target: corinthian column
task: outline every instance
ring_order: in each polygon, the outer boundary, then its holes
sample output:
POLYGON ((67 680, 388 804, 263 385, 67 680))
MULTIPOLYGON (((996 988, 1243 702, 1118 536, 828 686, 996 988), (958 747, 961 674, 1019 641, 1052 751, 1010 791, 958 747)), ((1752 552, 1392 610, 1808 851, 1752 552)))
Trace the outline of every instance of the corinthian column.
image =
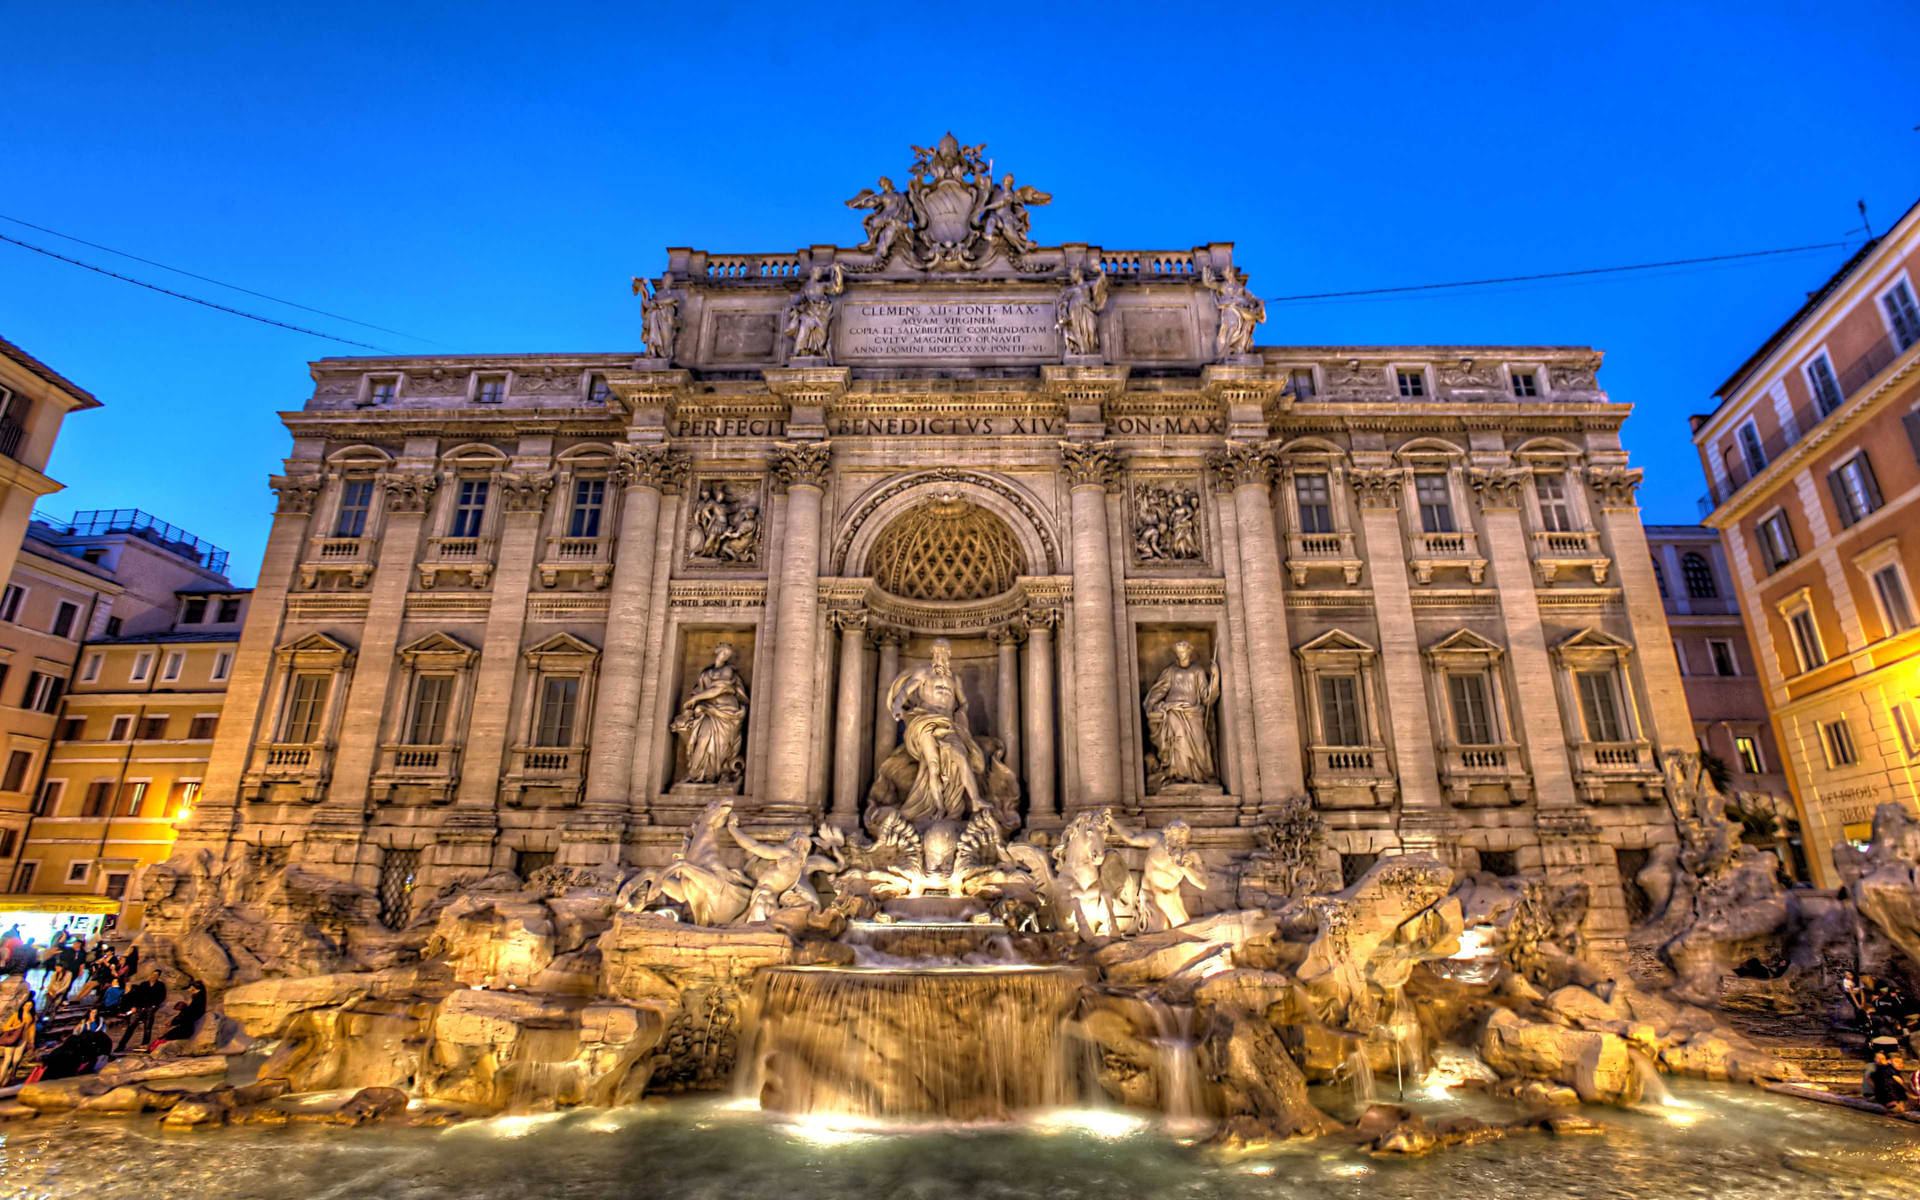
POLYGON ((1226 450, 1214 458, 1211 465, 1231 491, 1241 559, 1242 607, 1247 632, 1255 753, 1261 802, 1271 805, 1286 796, 1304 794, 1305 784, 1299 752, 1296 691, 1286 624, 1285 597, 1271 497, 1272 460, 1265 447, 1248 442, 1228 442, 1226 450))
POLYGON ((865 659, 866 615, 864 611, 837 609, 829 616, 840 637, 840 658, 835 720, 832 814, 833 824, 845 828, 853 828, 857 822, 862 765, 860 751, 865 732, 863 719, 869 680, 865 659))
POLYGON ((1351 481, 1364 534, 1368 573, 1378 619, 1386 717, 1392 731, 1402 810, 1441 808, 1432 721, 1427 705, 1426 669, 1418 645, 1398 509, 1405 490, 1402 473, 1396 468, 1371 467, 1352 471, 1351 481))
POLYGON ((624 827, 636 743, 642 666, 658 545, 658 522, 663 492, 677 487, 687 468, 683 456, 664 444, 626 444, 617 448, 616 472, 623 486, 618 544, 609 591, 606 635, 594 712, 582 817, 590 824, 615 826, 615 841, 624 827))
POLYGON ((1025 721, 1026 776, 1029 824, 1056 824, 1059 817, 1055 786, 1054 667, 1053 629, 1061 615, 1054 609, 1036 609, 1029 611, 1022 710, 1025 721))
POLYGON ((885 703, 885 693, 900 672, 900 648, 906 637, 900 630, 884 628, 876 631, 873 636, 879 652, 878 659, 873 766, 876 776, 881 765, 897 745, 898 725, 885 703))
POLYGON ((1107 520, 1107 493, 1117 487, 1121 467, 1110 442, 1062 443, 1061 450, 1071 494, 1074 649, 1075 729, 1080 779, 1072 807, 1085 808, 1119 804, 1121 797, 1120 720, 1116 698, 1118 662, 1114 631, 1112 566, 1107 520))
POLYGON ((996 727, 994 732, 1001 742, 1006 764, 1017 776, 1021 770, 1020 749, 1019 706, 1020 673, 1019 666, 1019 647, 1023 632, 1017 623, 996 632, 993 637, 998 649, 998 675, 996 693, 996 727))
POLYGON ((823 491, 830 462, 829 442, 778 443, 771 464, 776 491, 786 496, 773 660, 775 687, 767 801, 782 806, 807 807, 810 758, 814 728, 816 645, 819 609, 817 596, 823 491))

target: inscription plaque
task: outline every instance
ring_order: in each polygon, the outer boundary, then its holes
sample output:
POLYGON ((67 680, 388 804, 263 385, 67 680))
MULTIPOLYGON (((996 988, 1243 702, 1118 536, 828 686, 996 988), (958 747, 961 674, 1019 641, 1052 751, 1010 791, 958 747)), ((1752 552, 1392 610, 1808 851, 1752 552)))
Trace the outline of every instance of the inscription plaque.
POLYGON ((958 359, 1042 360, 1059 358, 1060 345, 1053 303, 1010 299, 971 299, 962 301, 849 301, 842 304, 839 316, 836 361, 852 363, 897 360, 958 359))

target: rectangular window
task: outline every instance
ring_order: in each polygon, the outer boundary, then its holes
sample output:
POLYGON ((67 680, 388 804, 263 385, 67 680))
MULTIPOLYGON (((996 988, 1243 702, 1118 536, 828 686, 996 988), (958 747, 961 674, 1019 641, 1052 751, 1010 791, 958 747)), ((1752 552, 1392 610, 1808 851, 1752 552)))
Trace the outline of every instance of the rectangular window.
POLYGON ((1906 281, 1902 280, 1882 295, 1881 300, 1895 341, 1901 350, 1907 349, 1920 339, 1920 307, 1916 307, 1915 298, 1906 281))
POLYGON ((168 653, 164 663, 161 677, 162 681, 175 681, 179 679, 184 663, 184 652, 176 651, 168 653))
POLYGON ((580 680, 572 676, 550 676, 543 680, 535 745, 549 747, 572 746, 580 680))
POLYGON ((19 830, 9 827, 0 830, 0 860, 12 857, 17 846, 19 830))
POLYGON ((68 864, 65 880, 66 884, 82 884, 86 881, 91 865, 91 860, 74 860, 68 864))
POLYGON ((1765 768, 1761 757, 1757 739, 1752 736, 1740 735, 1735 737, 1736 754, 1743 771, 1751 776, 1765 773, 1765 768))
POLYGON ((424 675, 416 679, 413 703, 408 726, 407 743, 413 745, 439 745, 444 743, 454 679, 450 676, 438 675, 424 675))
POLYGON ((1422 397, 1426 395, 1423 370, 1396 370, 1396 376, 1399 396, 1411 398, 1422 397))
POLYGON ((1776 512, 1757 524, 1756 535, 1762 557, 1770 572, 1776 571, 1794 560, 1797 556, 1797 547, 1785 512, 1776 512))
POLYGON ((38 862, 22 862, 19 866, 17 873, 15 890, 19 892, 32 892, 37 874, 38 862))
POLYGON ((217 729, 218 715, 201 714, 191 718, 187 735, 189 740, 211 740, 215 735, 217 729))
POLYGON ((126 872, 109 872, 105 877, 103 889, 103 894, 110 899, 118 900, 124 897, 130 878, 130 874, 126 872))
POLYGON ((1857 761, 1857 754, 1846 717, 1842 717, 1820 726, 1823 744, 1830 769, 1855 765, 1857 761))
POLYGON ((1861 452, 1846 460, 1828 474, 1828 482, 1842 526, 1850 526, 1881 507, 1883 503, 1876 479, 1865 453, 1861 452))
POLYGON ((3 778, 0 778, 0 791, 13 792, 20 792, 24 790, 33 755, 28 750, 15 750, 10 753, 3 778))
POLYGON ((142 718, 139 724, 137 738, 141 740, 165 740, 168 724, 168 717, 164 715, 150 715, 142 718))
POLYGON ((291 687, 282 742, 296 744, 306 744, 319 742, 331 680, 330 674, 304 673, 295 676, 291 687))
POLYGON ((1480 674, 1452 674, 1447 676, 1449 699, 1453 715, 1456 741, 1463 745, 1487 745, 1495 742, 1492 714, 1486 678, 1480 674))
POLYGON ((1707 644, 1714 675, 1729 677, 1738 675, 1732 642, 1726 639, 1708 639, 1707 644))
POLYGON ((191 810, 199 792, 201 784, 196 780, 182 780, 174 783, 170 789, 162 816, 168 819, 173 819, 191 810))
POLYGON ((1628 740, 1619 702, 1615 671, 1578 671, 1575 676, 1587 734, 1590 741, 1602 743, 1619 743, 1628 740))
POLYGON ((101 652, 93 652, 87 657, 81 676, 81 682, 95 682, 99 677, 104 657, 101 652))
POLYGON ((1312 399, 1316 394, 1316 389, 1313 370, 1309 368, 1297 368, 1290 371, 1289 386, 1293 396, 1297 400, 1312 399))
POLYGON ((210 679, 215 682, 225 681, 229 676, 232 662, 232 656, 231 652, 223 650, 217 652, 211 672, 210 679))
POLYGON ((459 480, 454 510, 448 536, 453 537, 479 537, 486 508, 489 485, 486 480, 478 479, 459 480))
POLYGON ((54 814, 64 795, 66 781, 62 779, 51 779, 43 783, 34 810, 34 815, 43 816, 54 814))
POLYGON ((344 538, 356 538, 365 536, 374 495, 374 481, 370 479, 348 479, 341 484, 340 504, 335 524, 334 536, 344 538))
POLYGON ((144 682, 150 677, 154 659, 154 653, 150 651, 142 651, 136 656, 130 676, 131 682, 144 682))
POLYGON ((78 605, 68 601, 61 601, 57 607, 55 616, 50 630, 55 637, 71 637, 80 610, 78 605))
POLYGON ((1537 496, 1540 507, 1543 530, 1551 532, 1569 532, 1575 529, 1567 485, 1567 477, 1564 471, 1538 473, 1534 476, 1537 496))
POLYGON ((1809 609, 1801 608, 1793 613, 1788 619, 1796 654, 1802 671, 1811 670, 1824 665, 1827 661, 1815 621, 1809 609))
POLYGON ((15 584, 6 584, 0 595, 0 619, 9 622, 17 622, 21 606, 25 593, 24 589, 15 584))
POLYGON ((64 680, 54 676, 38 672, 30 672, 23 696, 23 706, 37 712, 51 714, 57 710, 64 687, 64 680))
POLYGON ((140 815, 150 781, 142 780, 132 780, 124 783, 120 789, 118 815, 126 817, 136 817, 140 815))
POLYGON ((106 815, 114 789, 114 782, 110 779, 96 779, 89 784, 84 798, 80 816, 92 818, 106 815))
POLYGON ((504 402, 506 395, 507 381, 504 376, 483 376, 477 380, 474 395, 475 403, 496 405, 504 402))
POLYGON ((1909 702, 1902 702, 1893 706, 1892 712, 1901 740, 1903 748, 1909 758, 1920 757, 1920 716, 1916 716, 1916 705, 1909 702))
POLYGON ((87 719, 83 716, 76 716, 63 719, 57 736, 59 741, 80 741, 84 739, 87 723, 87 719))
POLYGON ((603 405, 611 402, 612 396, 610 388, 604 376, 596 373, 590 376, 589 404, 603 405))
POLYGON ((1323 745, 1339 747, 1365 745, 1359 702, 1359 679, 1353 675, 1320 675, 1319 680, 1323 741, 1323 745))
POLYGON ((105 636, 111 638, 120 637, 122 630, 123 618, 116 616, 109 616, 105 623, 105 636))
POLYGON ((1739 427, 1737 437, 1749 476, 1759 475, 1767 465, 1767 459, 1756 426, 1749 420, 1739 427))
POLYGON ((1891 563, 1874 572, 1871 578, 1890 635, 1913 628, 1916 622, 1912 603, 1898 566, 1891 563))
POLYGON ((1515 370, 1511 374, 1512 389, 1515 396, 1521 398, 1530 398, 1539 396, 1538 380, 1535 372, 1515 370))
POLYGON ((374 405, 385 405, 393 402, 397 394, 398 381, 397 377, 371 377, 368 382, 367 403, 374 405))
POLYGON ((236 623, 240 618, 241 612, 241 600, 237 597, 224 597, 219 601, 216 619, 217 623, 226 624, 236 623))
POLYGON ((1299 514, 1300 532, 1307 534, 1324 534, 1334 532, 1331 510, 1331 496, 1329 476, 1323 473, 1299 473, 1294 476, 1294 485, 1299 514))
POLYGON ((1817 410, 1822 417, 1830 414, 1841 406, 1843 397, 1829 357, 1824 352, 1807 363, 1803 369, 1810 390, 1814 398, 1817 410))
POLYGON ((1445 473, 1418 473, 1414 477, 1416 497, 1419 506, 1422 529, 1427 533, 1450 533, 1456 531, 1448 479, 1445 473))
POLYGON ((129 715, 117 715, 112 719, 108 741, 116 742, 127 740, 130 734, 133 722, 133 717, 129 715))
POLYGON ((582 479, 575 482, 571 511, 569 515, 568 536, 575 538, 599 538, 605 501, 606 482, 602 479, 582 479))
POLYGON ((204 596, 191 596, 184 601, 181 618, 181 623, 190 625, 204 623, 209 600, 204 596))

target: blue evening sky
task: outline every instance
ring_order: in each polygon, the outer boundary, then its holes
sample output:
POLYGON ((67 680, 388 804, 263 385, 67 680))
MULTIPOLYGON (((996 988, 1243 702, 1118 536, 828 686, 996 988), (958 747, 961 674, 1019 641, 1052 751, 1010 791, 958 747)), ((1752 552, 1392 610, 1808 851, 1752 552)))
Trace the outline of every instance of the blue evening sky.
MULTIPOLYGON (((1655 5, 1432 5, 984 4, 405 5, 325 4, 10 5, 0 86, 0 213, 428 340, 382 334, 233 293, 0 222, 0 232, 207 298, 404 352, 638 350, 638 312, 627 277, 660 270, 665 245, 762 252, 859 239, 859 221, 841 203, 949 128, 1056 199, 1033 220, 1037 239, 1152 250, 1228 239, 1263 296, 1550 271, 1836 241, 1858 227, 1857 198, 1883 231, 1920 193, 1920 96, 1914 3, 1655 5)), ((274 413, 303 403, 310 358, 362 352, 191 306, 0 243, 0 331, 106 402, 68 422, 49 472, 69 486, 47 509, 141 506, 232 549, 236 580, 252 582, 270 514, 266 480, 289 446, 274 413)), ((1602 385, 1637 408, 1627 428, 1649 521, 1692 521, 1703 486, 1685 423, 1727 374, 1847 255, 1838 248, 1748 264, 1384 300, 1273 304, 1262 343, 1579 343, 1607 351, 1602 385)))

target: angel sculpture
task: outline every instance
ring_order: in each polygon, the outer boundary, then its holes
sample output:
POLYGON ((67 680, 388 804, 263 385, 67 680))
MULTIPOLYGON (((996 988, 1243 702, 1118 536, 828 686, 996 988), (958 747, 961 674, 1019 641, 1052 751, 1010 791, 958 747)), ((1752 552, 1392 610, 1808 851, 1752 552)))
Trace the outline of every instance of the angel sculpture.
POLYGON ((643 340, 649 357, 668 360, 672 357, 679 299, 666 294, 664 286, 650 287, 646 279, 637 276, 632 279, 633 294, 642 297, 643 340))
POLYGON ((876 263, 886 260, 903 234, 910 233, 912 226, 912 210, 907 195, 896 190, 890 178, 883 176, 878 179, 879 192, 867 188, 845 203, 849 208, 868 211, 863 219, 866 241, 856 249, 872 254, 876 263))
POLYGON ((792 358, 820 358, 826 355, 835 307, 835 298, 845 290, 844 268, 836 262, 832 267, 830 281, 823 278, 826 269, 816 266, 791 303, 786 315, 785 331, 793 336, 792 358))
MULTIPOLYGON (((1030 215, 1027 207, 1047 205, 1052 200, 1051 195, 1031 186, 1015 186, 1014 176, 1008 172, 992 190, 980 212, 982 242, 988 242, 997 235, 1007 244, 1009 250, 1017 254, 1026 254, 1032 249, 1029 235, 1030 215)), ((1077 351, 1081 353, 1091 353, 1095 351, 1077 351)))

